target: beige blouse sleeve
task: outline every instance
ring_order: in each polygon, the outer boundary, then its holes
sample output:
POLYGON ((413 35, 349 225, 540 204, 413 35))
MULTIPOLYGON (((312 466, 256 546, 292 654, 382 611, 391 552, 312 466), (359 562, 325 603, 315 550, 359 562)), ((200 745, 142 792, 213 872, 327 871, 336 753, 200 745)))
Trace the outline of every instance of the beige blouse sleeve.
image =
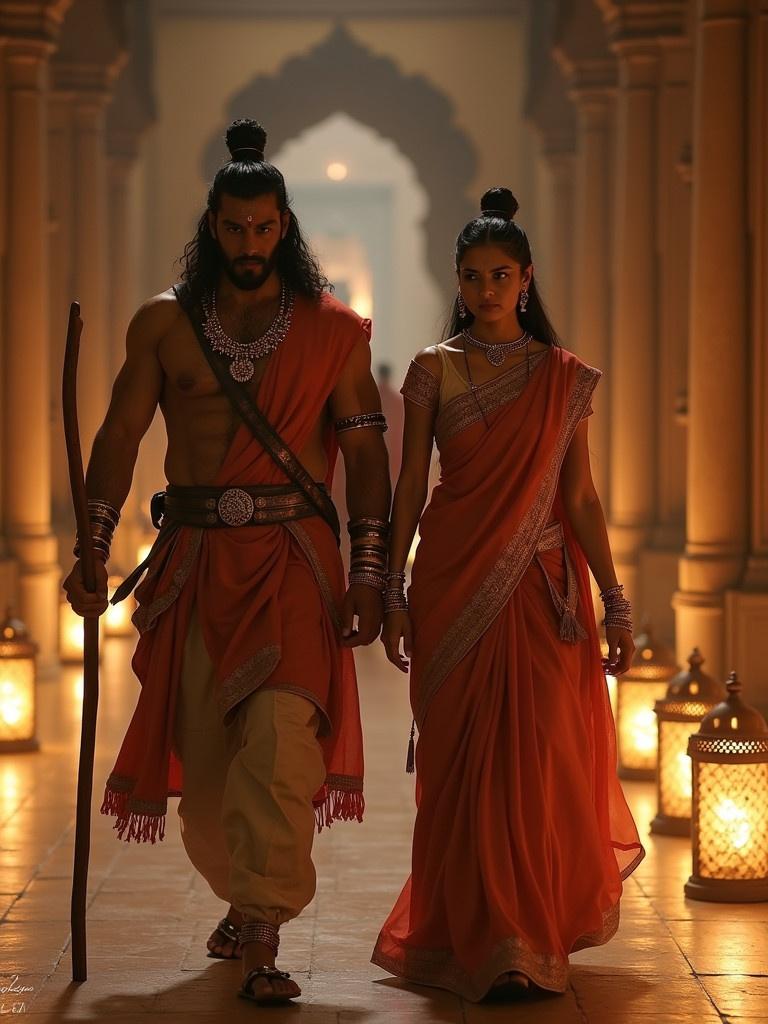
POLYGON ((434 412, 438 409, 439 402, 440 382, 434 375, 419 363, 412 361, 410 365, 400 392, 404 397, 415 404, 434 412))

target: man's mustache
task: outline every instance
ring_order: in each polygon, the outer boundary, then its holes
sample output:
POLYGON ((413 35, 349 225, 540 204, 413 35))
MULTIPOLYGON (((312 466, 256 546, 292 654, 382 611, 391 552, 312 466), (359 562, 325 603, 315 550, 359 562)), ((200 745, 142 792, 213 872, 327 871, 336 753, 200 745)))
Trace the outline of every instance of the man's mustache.
POLYGON ((241 257, 234 261, 235 265, 244 265, 251 266, 249 265, 266 266, 267 264, 267 260, 261 257, 241 257))

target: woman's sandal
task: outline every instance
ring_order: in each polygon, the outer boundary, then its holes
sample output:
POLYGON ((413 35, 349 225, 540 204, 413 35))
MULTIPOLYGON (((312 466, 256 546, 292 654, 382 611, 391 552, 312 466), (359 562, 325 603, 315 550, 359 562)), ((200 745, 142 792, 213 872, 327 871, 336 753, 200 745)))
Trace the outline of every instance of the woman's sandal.
POLYGON ((512 996, 519 996, 531 991, 531 984, 529 978, 520 972, 506 972, 501 977, 505 980, 493 985, 486 997, 490 999, 503 999, 512 996))
POLYGON ((285 1004, 298 997, 301 993, 290 994, 273 991, 259 995, 253 993, 253 983, 261 977, 270 982, 277 980, 290 980, 290 974, 266 965, 250 970, 243 981, 242 986, 238 992, 239 997, 253 1002, 259 1005, 285 1004))
POLYGON ((237 955, 237 950, 239 946, 240 935, 240 931, 226 915, 222 920, 219 921, 213 934, 219 933, 225 937, 226 942, 234 943, 234 949, 232 955, 227 955, 209 950, 207 957, 225 960, 240 959, 241 957, 237 955))

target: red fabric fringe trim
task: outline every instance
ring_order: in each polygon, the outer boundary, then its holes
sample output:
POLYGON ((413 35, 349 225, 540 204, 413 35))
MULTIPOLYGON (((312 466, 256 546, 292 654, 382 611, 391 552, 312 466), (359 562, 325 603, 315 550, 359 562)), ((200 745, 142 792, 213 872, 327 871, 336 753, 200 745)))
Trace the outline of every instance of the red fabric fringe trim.
POLYGON ((355 791, 331 790, 319 805, 315 806, 315 815, 318 833, 322 832, 322 827, 330 827, 335 820, 356 820, 362 823, 365 803, 362 791, 355 791))
POLYGON ((129 842, 132 840, 138 843, 145 842, 155 843, 164 839, 165 833, 165 814, 157 814, 139 813, 128 810, 127 805, 130 794, 125 792, 118 792, 106 788, 104 798, 100 810, 102 814, 113 816, 117 819, 113 827, 117 830, 119 839, 129 842))

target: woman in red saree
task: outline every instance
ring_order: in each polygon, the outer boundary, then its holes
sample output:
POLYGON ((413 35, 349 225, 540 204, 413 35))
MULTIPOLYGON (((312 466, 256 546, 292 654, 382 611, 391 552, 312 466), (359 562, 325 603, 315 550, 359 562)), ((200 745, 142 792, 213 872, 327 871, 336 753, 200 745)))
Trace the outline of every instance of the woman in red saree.
POLYGON ((405 672, 410 658, 412 707, 420 735, 416 751, 417 802, 411 875, 380 934, 371 960, 392 973, 414 982, 446 988, 474 1002, 491 993, 539 987, 559 993, 566 989, 569 952, 608 941, 617 929, 622 883, 644 854, 616 775, 615 739, 587 573, 590 568, 604 596, 611 672, 626 671, 633 652, 629 604, 617 585, 603 515, 590 475, 586 420, 599 373, 559 346, 536 293, 528 239, 513 219, 518 204, 507 189, 492 189, 482 198, 483 215, 467 225, 457 241, 456 262, 460 288, 448 341, 417 355, 404 384, 406 419, 403 466, 395 498, 383 638, 389 659, 405 672), (440 452, 441 478, 423 515, 408 604, 401 588, 406 558, 426 497, 427 468, 434 436, 440 452))

